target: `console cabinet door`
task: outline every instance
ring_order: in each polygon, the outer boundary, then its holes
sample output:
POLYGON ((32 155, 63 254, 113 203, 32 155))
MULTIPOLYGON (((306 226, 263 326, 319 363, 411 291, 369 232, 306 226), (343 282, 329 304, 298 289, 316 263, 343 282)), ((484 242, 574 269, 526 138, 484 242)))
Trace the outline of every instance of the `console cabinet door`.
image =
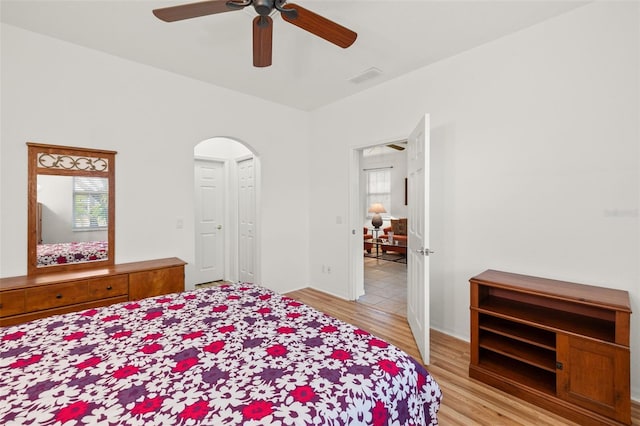
POLYGON ((625 423, 630 424, 630 373, 629 369, 630 361, 630 353, 628 348, 604 342, 567 335, 559 333, 557 337, 557 393, 560 398, 625 423))
POLYGON ((129 300, 136 300, 166 294, 180 292, 184 291, 184 266, 173 267, 137 272, 129 274, 129 300))

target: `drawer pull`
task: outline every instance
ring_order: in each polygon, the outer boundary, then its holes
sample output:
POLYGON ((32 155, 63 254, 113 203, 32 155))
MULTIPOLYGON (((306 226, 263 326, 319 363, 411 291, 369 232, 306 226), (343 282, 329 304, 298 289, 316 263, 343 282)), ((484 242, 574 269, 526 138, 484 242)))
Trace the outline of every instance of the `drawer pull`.
POLYGON ((61 299, 62 298, 62 294, 57 294, 56 297, 57 299, 61 299))
POLYGON ((106 290, 112 290, 112 286, 110 285, 106 287, 106 290))

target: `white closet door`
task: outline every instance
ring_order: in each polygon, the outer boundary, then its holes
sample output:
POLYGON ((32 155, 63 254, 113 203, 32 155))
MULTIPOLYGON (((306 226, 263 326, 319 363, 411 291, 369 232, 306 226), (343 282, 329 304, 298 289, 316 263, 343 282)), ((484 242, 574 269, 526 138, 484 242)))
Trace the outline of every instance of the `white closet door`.
POLYGON ((220 280, 224 279, 224 231, 223 227, 225 186, 224 177, 224 163, 217 161, 208 161, 196 160, 195 165, 195 214, 196 248, 195 277, 196 283, 202 283, 220 280))
POLYGON ((255 276, 255 255, 256 251, 255 242, 255 222, 256 218, 255 189, 255 174, 254 159, 250 158, 238 162, 238 215, 239 225, 238 229, 239 235, 238 260, 239 276, 239 280, 243 282, 254 282, 255 276))

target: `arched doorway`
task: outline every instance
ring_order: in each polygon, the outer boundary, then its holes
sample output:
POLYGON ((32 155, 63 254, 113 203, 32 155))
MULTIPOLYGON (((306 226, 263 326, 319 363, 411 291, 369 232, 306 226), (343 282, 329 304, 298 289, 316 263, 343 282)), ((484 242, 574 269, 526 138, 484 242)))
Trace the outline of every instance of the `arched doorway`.
POLYGON ((226 137, 215 137, 201 142, 194 147, 194 177, 195 197, 194 202, 195 222, 194 231, 195 247, 194 282, 199 283, 218 281, 232 281, 254 282, 258 281, 259 257, 257 204, 259 183, 259 159, 255 152, 245 144, 235 139, 226 137))

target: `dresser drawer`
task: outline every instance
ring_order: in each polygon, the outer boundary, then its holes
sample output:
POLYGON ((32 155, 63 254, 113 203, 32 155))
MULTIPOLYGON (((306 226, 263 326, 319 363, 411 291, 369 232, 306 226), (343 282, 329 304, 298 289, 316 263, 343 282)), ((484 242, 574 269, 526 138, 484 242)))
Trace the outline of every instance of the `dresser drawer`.
POLYGON ((138 272, 130 274, 130 285, 129 300, 138 300, 149 297, 184 291, 184 266, 179 266, 154 270, 138 272))
POLYGON ((88 283, 88 293, 90 300, 95 300, 112 297, 126 295, 128 294, 128 275, 118 275, 112 276, 101 278, 90 279, 88 283))
POLYGON ((107 306, 112 304, 125 302, 128 300, 127 296, 119 296, 112 298, 99 300, 78 304, 65 306, 57 308, 18 315, 14 315, 9 317, 4 317, 0 318, 0 327, 24 323, 30 321, 55 315, 63 314, 71 312, 81 311, 103 306, 107 306))
POLYGON ((28 312, 33 311, 53 308, 83 302, 88 300, 88 280, 76 281, 26 289, 26 306, 28 312))
POLYGON ((25 311, 25 290, 13 290, 11 291, 0 292, 0 317, 2 317, 24 313, 25 311))

